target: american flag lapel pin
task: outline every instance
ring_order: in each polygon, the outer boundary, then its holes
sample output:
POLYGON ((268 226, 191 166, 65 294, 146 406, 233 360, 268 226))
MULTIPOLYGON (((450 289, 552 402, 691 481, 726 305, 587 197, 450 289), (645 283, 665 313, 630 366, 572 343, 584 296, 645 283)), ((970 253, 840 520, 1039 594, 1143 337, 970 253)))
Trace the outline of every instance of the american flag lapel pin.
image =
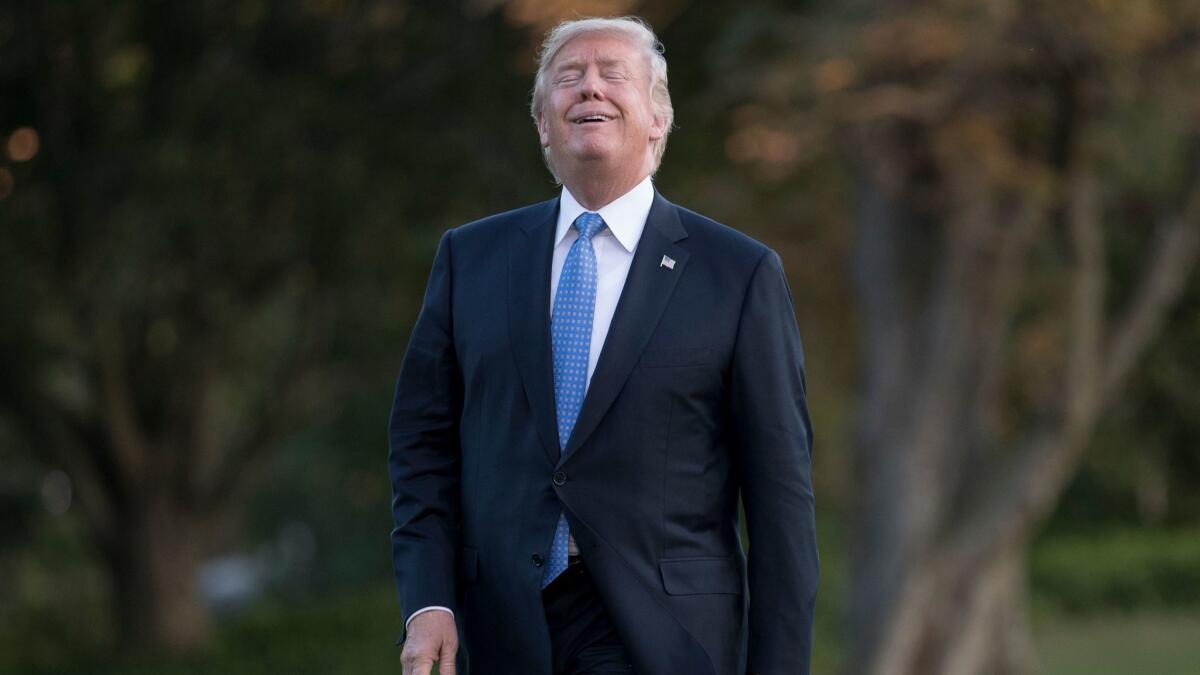
POLYGON ((670 270, 673 270, 675 265, 675 260, 664 254, 660 263, 660 267, 664 267, 670 270))

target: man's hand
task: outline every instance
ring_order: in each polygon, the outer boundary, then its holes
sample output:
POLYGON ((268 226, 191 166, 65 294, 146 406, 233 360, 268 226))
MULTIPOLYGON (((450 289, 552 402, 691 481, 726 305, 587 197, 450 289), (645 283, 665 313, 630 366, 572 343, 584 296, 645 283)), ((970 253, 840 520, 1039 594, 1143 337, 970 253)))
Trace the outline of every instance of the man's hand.
POLYGON ((455 675, 456 671, 455 663, 458 646, 458 639, 454 617, 449 612, 434 610, 423 613, 412 619, 407 630, 407 635, 401 655, 403 675, 430 675, 434 661, 439 664, 439 675, 455 675))

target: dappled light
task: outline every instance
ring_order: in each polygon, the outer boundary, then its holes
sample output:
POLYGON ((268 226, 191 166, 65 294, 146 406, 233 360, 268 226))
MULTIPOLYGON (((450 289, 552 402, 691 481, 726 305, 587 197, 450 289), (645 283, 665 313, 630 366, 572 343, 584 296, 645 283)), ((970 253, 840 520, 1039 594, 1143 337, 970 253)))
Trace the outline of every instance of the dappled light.
POLYGON ((31 160, 37 155, 39 148, 39 137, 35 129, 28 127, 20 127, 12 132, 8 137, 7 146, 8 157, 15 162, 26 162, 31 160))

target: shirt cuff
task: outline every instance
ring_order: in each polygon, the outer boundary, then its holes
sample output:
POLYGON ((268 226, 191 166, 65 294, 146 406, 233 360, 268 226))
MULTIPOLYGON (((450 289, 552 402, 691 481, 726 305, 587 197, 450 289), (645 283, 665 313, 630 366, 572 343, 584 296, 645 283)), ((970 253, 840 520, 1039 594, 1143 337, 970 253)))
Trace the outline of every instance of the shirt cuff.
POLYGON ((450 608, 439 606, 430 606, 421 609, 413 613, 408 619, 405 624, 405 629, 407 630, 413 619, 420 615, 420 614, 434 610, 448 612, 453 619, 454 613, 450 608))

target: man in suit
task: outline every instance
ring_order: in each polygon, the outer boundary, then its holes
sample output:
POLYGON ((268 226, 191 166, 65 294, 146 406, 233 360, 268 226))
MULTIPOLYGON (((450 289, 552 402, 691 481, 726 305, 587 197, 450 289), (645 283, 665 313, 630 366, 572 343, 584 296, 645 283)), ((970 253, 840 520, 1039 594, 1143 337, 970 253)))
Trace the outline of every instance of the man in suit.
POLYGON ((647 26, 633 18, 568 21, 549 32, 542 49, 531 109, 548 166, 563 187, 557 198, 448 230, 438 246, 425 297, 399 375, 390 424, 389 471, 394 494, 393 559, 407 636, 401 658, 405 675, 426 675, 437 660, 441 675, 574 675, 635 672, 641 675, 800 675, 808 672, 818 567, 810 470, 811 426, 807 409, 801 344, 788 287, 777 253, 732 229, 666 201, 651 184, 673 118, 661 45, 647 26), (741 497, 751 544, 748 558, 742 550, 738 512, 741 497))

